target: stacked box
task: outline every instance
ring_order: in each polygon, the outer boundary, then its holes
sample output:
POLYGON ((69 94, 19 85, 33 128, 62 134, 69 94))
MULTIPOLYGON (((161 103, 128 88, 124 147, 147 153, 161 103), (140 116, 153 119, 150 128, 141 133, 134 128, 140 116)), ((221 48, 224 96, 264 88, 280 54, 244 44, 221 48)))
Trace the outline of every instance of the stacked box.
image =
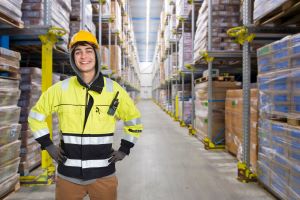
MULTIPOLYGON (((267 185, 283 199, 300 199, 299 184, 300 155, 299 151, 300 147, 300 128, 286 124, 290 119, 295 120, 300 120, 299 98, 300 80, 300 34, 297 35, 289 36, 258 49, 258 87, 260 91, 259 106, 260 104, 259 135, 259 155, 264 155, 270 158, 269 164, 270 168, 269 182, 264 183, 267 185), (278 122, 278 120, 279 120, 285 123, 278 122)), ((259 156, 259 163, 264 158, 259 156)), ((260 174, 259 179, 263 179, 260 174)))
POLYGON ((258 174, 259 178, 264 184, 268 186, 279 196, 283 199, 300 199, 300 189, 299 185, 300 177, 300 158, 300 127, 292 126, 285 123, 277 122, 273 120, 263 119, 259 119, 259 139, 258 174), (270 173, 266 174, 260 169, 263 168, 270 173))
POLYGON ((63 41, 57 46, 61 47, 61 48, 66 51, 68 50, 67 46, 69 39, 70 27, 69 29, 70 17, 70 13, 72 9, 71 4, 71 0, 55 0, 51 1, 51 6, 48 12, 50 14, 51 18, 50 22, 46 23, 45 6, 44 8, 45 2, 47 0, 40 0, 36 1, 28 0, 23 0, 22 7, 22 21, 23 19, 25 25, 28 26, 40 26, 49 25, 62 28, 66 30, 67 34, 61 37, 63 41))
POLYGON ((21 21, 22 13, 21 9, 22 1, 24 0, 6 0, 8 1, 1 2, 0 7, 0 12, 9 18, 13 20, 22 24, 23 24, 22 19, 21 21))
POLYGON ((31 131, 28 126, 28 118, 31 108, 35 105, 39 98, 41 94, 41 68, 25 67, 21 67, 21 80, 20 84, 21 94, 18 104, 21 108, 20 123, 22 124, 21 139, 22 144, 21 147, 21 160, 19 168, 19 172, 23 175, 28 174, 30 170, 31 170, 40 164, 41 159, 40 152, 41 152, 40 145, 34 140, 33 135, 31 131))
POLYGON ((253 19, 255 22, 267 15, 286 2, 288 2, 288 0, 255 0, 254 3, 253 19))
POLYGON ((72 36, 80 30, 82 29, 87 30, 95 35, 96 33, 96 28, 94 23, 93 22, 92 9, 92 5, 90 1, 91 0, 73 0, 71 3, 72 7, 72 11, 70 14, 70 20, 71 18, 70 25, 70 36, 72 36), (81 21, 84 21, 84 27, 80 27, 81 21), (82 7, 82 1, 84 1, 84 7, 82 7))
POLYGON ((159 97, 159 101, 160 105, 162 105, 166 110, 167 108, 167 91, 165 90, 160 90, 159 97))
POLYGON ((218 145, 225 144, 225 107, 226 91, 232 89, 238 89, 242 86, 239 82, 217 81, 213 81, 212 88, 212 92, 213 92, 211 100, 208 99, 208 82, 204 82, 196 84, 195 89, 195 93, 196 97, 195 102, 195 128, 199 137, 203 139, 203 138, 208 137, 208 106, 209 102, 211 102, 212 110, 212 124, 213 122, 212 131, 212 136, 211 140, 214 144, 218 145))
MULTIPOLYGON (((7 192, 11 191, 14 187, 17 181, 12 183, 9 180, 13 177, 17 176, 18 167, 20 160, 19 156, 20 150, 20 142, 18 139, 20 134, 21 126, 22 125, 18 124, 20 113, 20 109, 17 105, 18 99, 20 95, 19 84, 19 80, 15 80, 7 79, 0 78, 0 86, 1 84, 0 93, 0 158, 0 199, 7 192), (1 187, 5 184, 9 184, 5 186, 6 190, 1 187)), ((20 54, 9 50, 8 49, 0 48, 0 66, 4 66, 9 67, 8 70, 11 68, 19 70, 19 64, 20 54)))
MULTIPOLYGON (((109 3, 107 4, 102 5, 102 11, 104 16, 109 16, 113 18, 113 20, 111 24, 111 29, 113 33, 121 33, 122 29, 122 20, 121 9, 118 1, 110 1, 110 6, 109 3), (110 11, 109 13, 109 9, 110 7, 110 11)), ((102 26, 103 29, 108 30, 108 23, 104 24, 102 26)))
POLYGON ((110 64, 109 68, 111 69, 113 73, 119 76, 121 76, 121 50, 120 46, 116 45, 113 45, 109 46, 104 46, 109 49, 110 53, 110 64))
POLYGON ((9 194, 11 192, 15 191, 15 190, 19 184, 19 181, 20 175, 16 173, 16 174, 5 180, 4 182, 0 183, 0 198, 5 197, 5 195, 9 194))
MULTIPOLYGON (((237 156, 238 160, 241 161, 243 153, 243 90, 227 90, 225 104, 225 139, 226 149, 233 154, 237 156)), ((257 165, 258 143, 257 135, 258 119, 258 89, 251 89, 250 118, 250 163, 252 171, 257 172, 257 165)))
POLYGON ((181 37, 179 43, 179 47, 178 56, 179 54, 178 60, 179 62, 178 69, 182 71, 186 71, 187 70, 185 66, 186 64, 190 64, 193 62, 192 51, 192 37, 191 33, 185 32, 184 33, 181 37), (181 56, 182 54, 183 56, 183 57, 181 56))
MULTIPOLYGON (((20 78, 19 71, 21 56, 19 52, 12 51, 8 49, 0 47, 0 77, 4 77, 12 79, 18 79, 20 78)), ((9 98, 7 97, 2 97, 5 98, 9 98)))
POLYGON ((104 66, 108 67, 109 52, 109 49, 105 46, 101 46, 101 65, 104 66))
MULTIPOLYGON (((191 4, 188 3, 188 0, 176 0, 176 16, 179 17, 188 18, 189 13, 191 12, 192 8, 191 4)), ((177 17, 176 21, 177 26, 180 22, 178 18, 177 17)))
POLYGON ((111 54, 110 52, 111 57, 110 60, 110 67, 113 73, 119 76, 119 77, 121 76, 122 60, 122 56, 121 47, 117 45, 112 45, 110 46, 110 50, 111 54))
POLYGON ((275 42, 263 47, 258 50, 258 85, 260 92, 260 106, 261 114, 265 117, 270 114, 274 114, 285 117, 295 119, 300 119, 300 100, 300 91, 300 34, 292 36, 289 36, 279 41, 275 42))
MULTIPOLYGON (((231 28, 239 25, 239 19, 240 15, 239 10, 240 4, 240 0, 213 0, 212 3, 212 32, 211 30, 212 36, 212 41, 211 50, 220 50, 233 51, 241 49, 240 45, 234 42, 232 38, 227 35, 227 30, 231 28)), ((208 0, 204 0, 204 1, 200 9, 198 14, 198 18, 196 24, 196 30, 194 44, 194 58, 197 58, 202 51, 207 51, 208 47, 208 0)))

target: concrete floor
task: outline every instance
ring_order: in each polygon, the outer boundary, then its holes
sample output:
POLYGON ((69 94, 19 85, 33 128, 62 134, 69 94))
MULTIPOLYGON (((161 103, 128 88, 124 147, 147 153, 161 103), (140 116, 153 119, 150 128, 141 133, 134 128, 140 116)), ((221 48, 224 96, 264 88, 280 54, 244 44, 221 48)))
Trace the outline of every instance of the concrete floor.
MULTIPOLYGON (((208 200, 218 199, 229 200, 260 200, 276 199, 255 183, 244 184, 236 181, 236 159, 224 151, 214 152, 204 150, 202 143, 194 137, 189 136, 186 128, 182 128, 160 109, 160 108, 150 101, 141 101, 138 105, 142 114, 142 119, 144 126, 144 132, 133 150, 132 149, 131 155, 117 165, 117 175, 119 180, 118 197, 119 200, 195 200, 203 199, 208 200)), ((23 187, 17 192, 11 195, 7 200, 39 200, 37 199, 49 200, 54 199, 55 185, 50 186, 34 187, 23 187)), ((120 124, 118 124, 115 147, 118 147, 122 129, 120 124)))

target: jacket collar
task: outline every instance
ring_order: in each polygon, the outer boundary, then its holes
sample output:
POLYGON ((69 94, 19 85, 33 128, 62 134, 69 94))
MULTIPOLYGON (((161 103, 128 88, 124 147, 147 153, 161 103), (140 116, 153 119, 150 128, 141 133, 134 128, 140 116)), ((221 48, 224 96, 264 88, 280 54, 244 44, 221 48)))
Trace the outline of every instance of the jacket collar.
POLYGON ((102 91, 104 86, 104 78, 101 72, 100 71, 98 78, 94 80, 94 82, 89 86, 84 82, 83 82, 81 78, 77 76, 77 80, 80 84, 81 85, 89 89, 90 90, 94 91, 100 94, 101 94, 102 91))

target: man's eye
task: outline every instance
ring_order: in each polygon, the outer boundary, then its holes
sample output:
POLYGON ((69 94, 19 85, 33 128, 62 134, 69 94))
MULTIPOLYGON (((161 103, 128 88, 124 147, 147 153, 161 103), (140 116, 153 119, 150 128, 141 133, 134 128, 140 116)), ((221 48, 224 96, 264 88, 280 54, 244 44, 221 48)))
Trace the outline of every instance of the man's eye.
POLYGON ((74 55, 80 55, 80 52, 78 51, 74 53, 76 54, 74 55))
POLYGON ((90 54, 94 52, 92 50, 88 50, 88 51, 86 52, 90 54))

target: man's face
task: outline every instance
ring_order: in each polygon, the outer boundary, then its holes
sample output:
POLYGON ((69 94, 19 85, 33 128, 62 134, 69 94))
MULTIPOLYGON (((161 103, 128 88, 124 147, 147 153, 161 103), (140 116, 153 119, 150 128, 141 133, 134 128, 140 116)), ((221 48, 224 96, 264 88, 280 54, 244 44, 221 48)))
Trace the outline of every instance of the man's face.
POLYGON ((84 73, 93 72, 95 71, 96 57, 93 47, 87 44, 88 45, 80 45, 75 48, 74 53, 74 57, 75 63, 78 68, 80 72, 84 73))

